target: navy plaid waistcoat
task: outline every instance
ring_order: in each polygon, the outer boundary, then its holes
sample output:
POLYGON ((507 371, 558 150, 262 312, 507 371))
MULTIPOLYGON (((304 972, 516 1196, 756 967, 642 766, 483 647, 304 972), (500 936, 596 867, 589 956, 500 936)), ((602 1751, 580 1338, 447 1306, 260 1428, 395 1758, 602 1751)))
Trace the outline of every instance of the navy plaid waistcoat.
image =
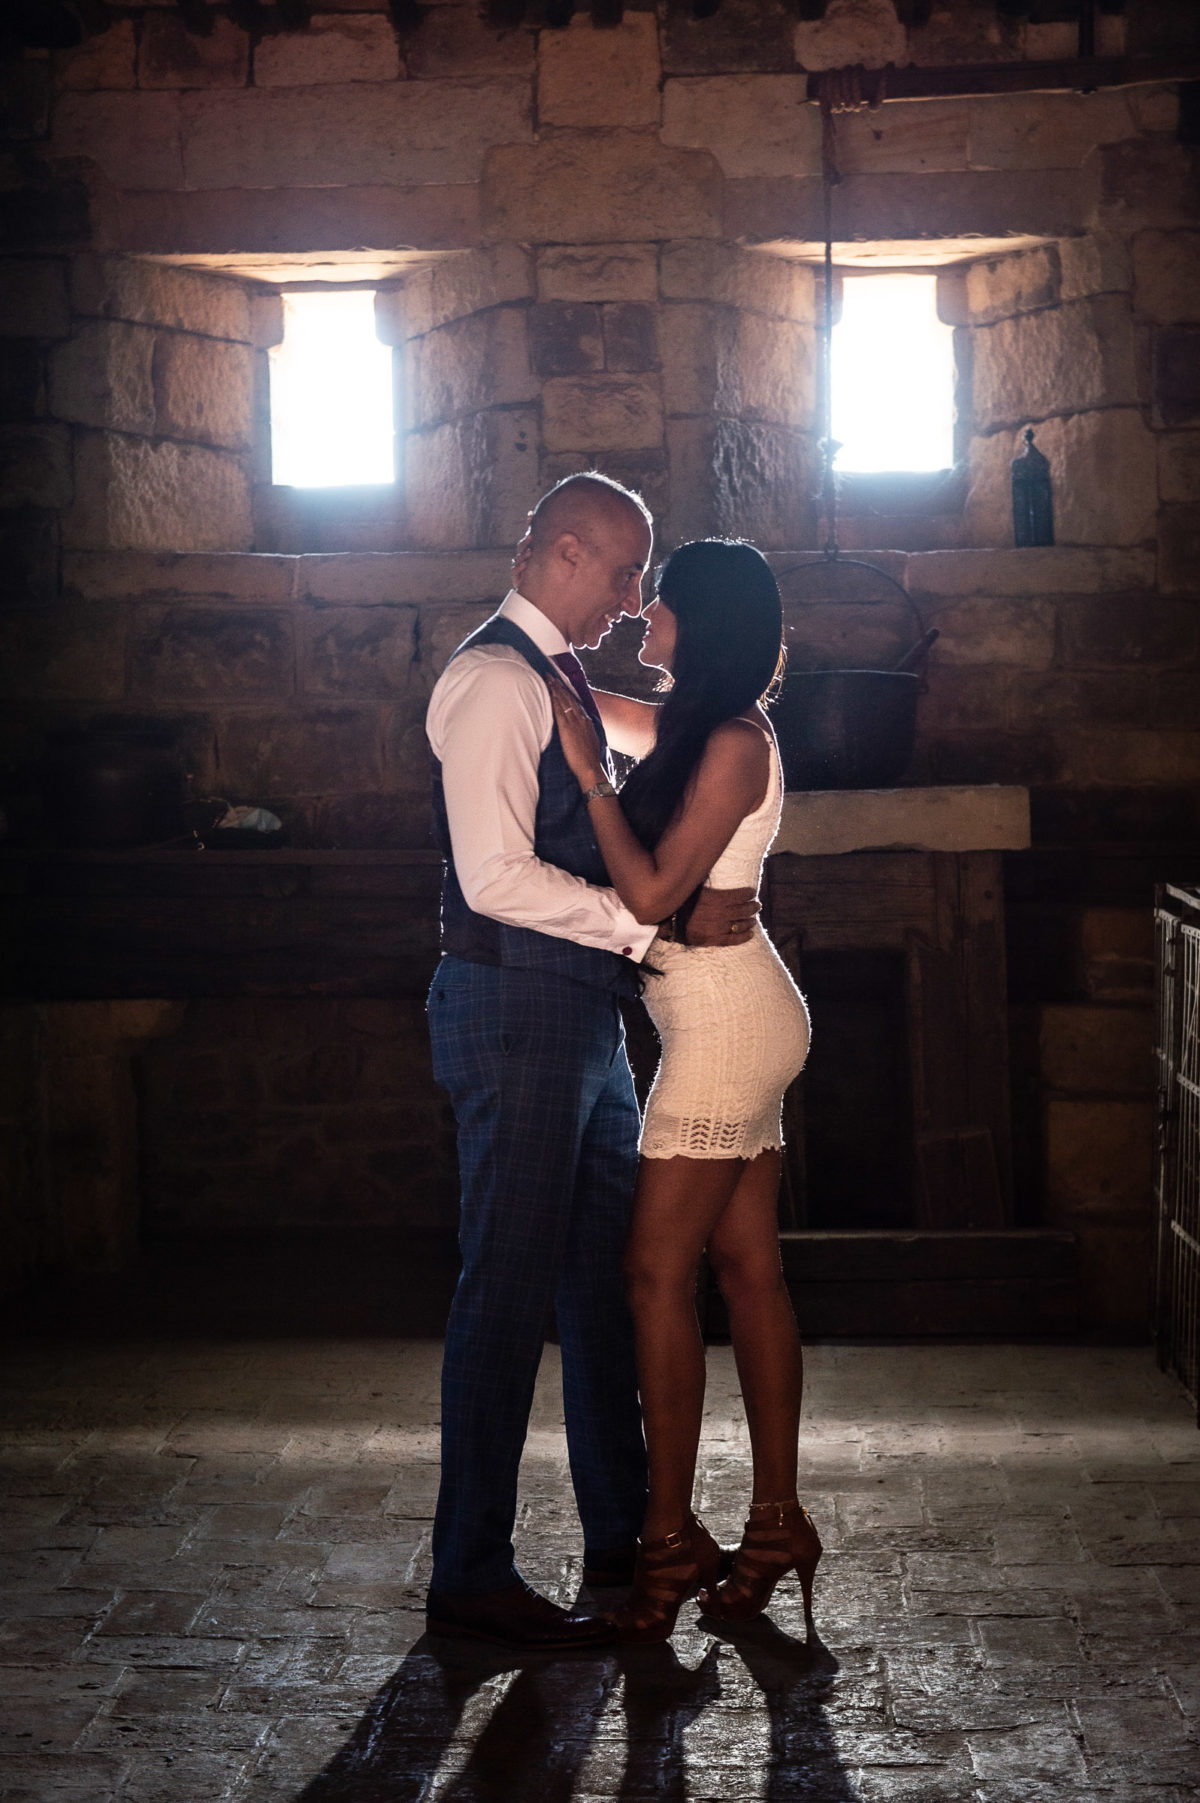
MULTIPOLYGON (((432 756, 433 815, 435 835, 445 861, 441 909, 442 951, 476 963, 538 970, 629 997, 638 993, 641 986, 637 967, 623 956, 531 929, 512 926, 472 911, 466 902, 454 866, 440 761, 432 756)), ((533 849, 537 858, 595 885, 608 886, 609 882, 579 785, 567 764, 556 729, 539 760, 533 849)), ((487 644, 505 644, 519 651, 540 675, 556 674, 551 663, 529 637, 504 616, 495 615, 469 636, 453 655, 487 644)))

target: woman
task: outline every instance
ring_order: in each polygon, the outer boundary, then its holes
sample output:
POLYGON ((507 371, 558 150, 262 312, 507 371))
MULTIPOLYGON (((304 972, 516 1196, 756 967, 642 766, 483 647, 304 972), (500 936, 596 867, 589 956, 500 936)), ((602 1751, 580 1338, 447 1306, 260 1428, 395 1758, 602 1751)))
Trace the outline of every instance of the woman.
POLYGON ((745 945, 713 951, 688 947, 672 934, 673 923, 700 885, 757 888, 764 856, 777 828, 783 794, 778 751, 761 703, 780 667, 782 615, 777 585, 764 557, 747 543, 713 539, 683 545, 659 571, 640 660, 669 674, 669 692, 661 706, 601 692, 596 697, 610 745, 642 759, 615 797, 592 724, 565 685, 552 683, 551 696, 564 752, 582 788, 613 887, 641 921, 666 923, 647 954, 646 1005, 662 1041, 662 1061, 647 1104, 626 1272, 635 1330, 650 1473, 649 1497, 633 1591, 616 1619, 625 1640, 666 1640, 685 1598, 698 1592, 708 1614, 733 1619, 760 1613, 783 1574, 798 1571, 808 1612, 821 1542, 796 1493, 802 1367, 800 1341, 780 1265, 777 1224, 782 1092, 804 1064, 810 1031, 804 1003, 760 925, 745 945), (694 1303, 698 1263, 706 1247, 727 1307, 753 1452, 753 1498, 743 1540, 728 1580, 718 1584, 719 1548, 691 1511, 706 1363, 694 1303))

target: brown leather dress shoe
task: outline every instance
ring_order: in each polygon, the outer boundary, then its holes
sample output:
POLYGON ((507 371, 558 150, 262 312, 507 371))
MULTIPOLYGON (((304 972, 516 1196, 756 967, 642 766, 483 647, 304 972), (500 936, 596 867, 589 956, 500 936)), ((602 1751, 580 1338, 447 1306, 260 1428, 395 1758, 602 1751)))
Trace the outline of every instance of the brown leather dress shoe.
POLYGON ((563 1651, 605 1646, 616 1640, 612 1623, 600 1617, 573 1614, 547 1599, 518 1579, 512 1584, 494 1592, 456 1597, 430 1590, 427 1596, 426 1619, 429 1633, 458 1638, 479 1639, 528 1650, 563 1651))

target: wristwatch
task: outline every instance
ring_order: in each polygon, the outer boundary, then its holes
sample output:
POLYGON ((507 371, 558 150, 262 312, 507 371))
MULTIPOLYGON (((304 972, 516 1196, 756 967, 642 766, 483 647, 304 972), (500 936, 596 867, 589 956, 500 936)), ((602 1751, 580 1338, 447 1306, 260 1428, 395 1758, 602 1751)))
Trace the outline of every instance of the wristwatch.
POLYGON ((613 797, 617 794, 613 784, 607 780, 602 780, 584 792, 583 797, 585 804, 590 803, 593 799, 613 797))

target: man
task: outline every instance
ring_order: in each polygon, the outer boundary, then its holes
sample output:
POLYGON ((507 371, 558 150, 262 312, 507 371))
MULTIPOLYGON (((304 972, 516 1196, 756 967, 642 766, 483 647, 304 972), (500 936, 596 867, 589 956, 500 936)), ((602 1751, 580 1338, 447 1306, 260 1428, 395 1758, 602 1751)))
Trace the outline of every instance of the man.
MULTIPOLYGON (((547 682, 568 681, 592 712, 596 705, 571 646, 595 647, 620 616, 638 613, 652 541, 651 518, 639 498, 605 477, 569 476, 538 503, 516 564, 521 588, 457 651, 435 687, 426 721, 434 768, 434 821, 446 859, 442 915, 443 957, 428 997, 435 1077, 452 1097, 458 1125, 463 1266, 448 1322, 442 1385, 442 1478, 434 1529, 434 1572, 426 1609, 430 1629, 544 1649, 596 1644, 612 1636, 606 1623, 559 1608, 523 1583, 512 1545, 519 1463, 548 1317, 558 1316, 569 1462, 585 1540, 585 1578, 592 1583, 628 1581, 645 1503, 645 1463, 631 1331, 621 1273, 637 1160, 638 1116, 625 1049, 619 1002, 639 992, 638 964, 657 930, 638 923, 608 885, 585 805, 554 732, 547 682)), ((694 943, 731 945, 746 938, 755 905, 745 890, 703 896, 688 932, 694 943)))

